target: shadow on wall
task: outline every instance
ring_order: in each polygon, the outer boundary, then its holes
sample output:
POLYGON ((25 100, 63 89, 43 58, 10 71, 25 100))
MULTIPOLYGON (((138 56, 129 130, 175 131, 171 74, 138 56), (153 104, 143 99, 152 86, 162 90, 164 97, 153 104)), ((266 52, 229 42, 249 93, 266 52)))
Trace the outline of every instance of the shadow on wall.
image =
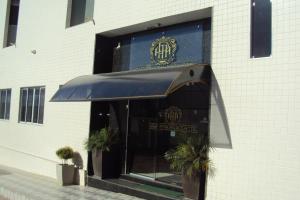
POLYGON ((85 185, 85 175, 81 173, 85 173, 83 169, 83 161, 81 156, 78 152, 74 152, 72 161, 73 161, 74 164, 76 168, 75 167, 74 183, 77 185, 85 185))
POLYGON ((211 77, 211 86, 210 119, 210 137, 211 143, 213 147, 222 148, 227 148, 232 149, 232 144, 230 130, 229 126, 225 107, 221 93, 220 88, 214 73, 212 70, 211 77))
POLYGON ((74 164, 77 168, 82 169, 83 169, 83 161, 81 156, 78 152, 74 152, 72 161, 73 161, 74 164))

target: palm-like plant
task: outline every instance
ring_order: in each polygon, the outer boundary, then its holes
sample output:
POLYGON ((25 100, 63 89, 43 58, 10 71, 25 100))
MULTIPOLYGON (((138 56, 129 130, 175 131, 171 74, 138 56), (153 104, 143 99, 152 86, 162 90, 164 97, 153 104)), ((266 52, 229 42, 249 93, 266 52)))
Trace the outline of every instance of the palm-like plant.
POLYGON ((195 173, 209 171, 211 165, 211 161, 208 156, 208 153, 211 147, 210 146, 209 137, 206 135, 201 135, 194 133, 190 133, 182 140, 176 148, 169 151, 165 153, 165 157, 170 163, 170 167, 176 171, 180 171, 189 176, 191 176, 195 173))
POLYGON ((98 130, 93 132, 92 132, 90 137, 84 142, 85 147, 88 151, 95 150, 110 151, 110 149, 112 145, 117 143, 118 141, 118 135, 116 131, 114 131, 110 128, 102 128, 99 132, 98 130))

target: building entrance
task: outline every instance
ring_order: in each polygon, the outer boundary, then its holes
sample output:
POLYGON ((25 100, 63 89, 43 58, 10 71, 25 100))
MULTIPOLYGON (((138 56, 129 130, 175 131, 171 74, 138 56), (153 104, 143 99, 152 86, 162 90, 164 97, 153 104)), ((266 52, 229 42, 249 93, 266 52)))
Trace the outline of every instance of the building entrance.
POLYGON ((208 130, 208 89, 200 85, 193 85, 189 86, 185 86, 165 99, 139 100, 129 101, 129 114, 127 139, 126 144, 127 148, 124 165, 126 174, 146 178, 179 186, 181 185, 181 176, 180 172, 176 172, 170 167, 170 163, 166 160, 164 156, 167 151, 174 149, 189 133, 194 132, 201 134, 207 134, 208 130))
POLYGON ((171 134, 168 130, 160 130, 159 125, 162 119, 161 112, 162 100, 143 100, 141 101, 134 101, 130 103, 130 110, 128 140, 127 165, 129 174, 134 174, 158 180, 158 179, 169 178, 171 183, 175 184, 180 180, 176 180, 177 174, 170 169, 169 164, 164 158, 165 152, 172 148, 175 148, 177 143, 174 130, 171 134))

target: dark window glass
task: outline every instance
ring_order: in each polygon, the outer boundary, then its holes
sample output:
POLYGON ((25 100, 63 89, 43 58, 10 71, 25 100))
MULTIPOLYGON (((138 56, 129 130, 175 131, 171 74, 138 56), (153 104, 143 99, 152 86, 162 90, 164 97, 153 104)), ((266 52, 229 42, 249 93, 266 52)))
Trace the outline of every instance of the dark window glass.
POLYGON ((11 0, 10 3, 11 1, 11 5, 18 6, 19 6, 20 2, 20 0, 11 0))
POLYGON ((26 118, 26 122, 32 122, 32 116, 33 100, 33 93, 34 89, 33 88, 29 88, 28 91, 27 107, 26 118))
POLYGON ((272 22, 271 1, 269 0, 252 0, 251 15, 251 57, 266 57, 271 55, 271 26, 272 22))
POLYGON ((70 18, 69 24, 70 26, 74 26, 89 21, 93 19, 94 1, 95 0, 73 0, 69 2, 71 2, 69 14, 70 18))
POLYGON ((80 24, 84 22, 85 18, 85 12, 86 4, 86 0, 72 0, 72 6, 71 13, 70 26, 72 26, 80 24))
POLYGON ((11 5, 10 10, 9 25, 17 25, 18 23, 18 17, 19 9, 19 5, 11 5))
POLYGON ((6 106, 5 119, 9 119, 10 115, 10 108, 11 94, 11 90, 10 89, 8 90, 7 91, 6 106))
POLYGON ((30 88, 25 88, 21 89, 21 94, 20 113, 20 117, 19 121, 26 122, 39 123, 43 123, 44 106, 44 102, 45 88, 43 87, 34 87, 30 88))
POLYGON ((4 90, 0 90, 0 119, 9 119, 10 115, 10 105, 11 93, 11 89, 2 89, 4 90))
POLYGON ((0 93, 1 91, 0 96, 0 119, 4 119, 5 113, 5 106, 6 94, 6 90, 1 90, 0 93))
POLYGON ((17 25, 18 25, 19 7, 20 0, 11 0, 10 4, 9 15, 9 22, 7 28, 6 45, 6 46, 10 46, 16 43, 17 25))
POLYGON ((16 39, 17 27, 16 25, 10 25, 8 26, 7 41, 7 46, 11 46, 15 44, 16 43, 16 39))
POLYGON ((22 89, 21 92, 21 100, 20 109, 21 107, 20 111, 21 109, 20 114, 20 121, 25 121, 26 112, 26 108, 27 94, 27 89, 22 89))
POLYGON ((35 91, 34 97, 34 101, 33 116, 33 122, 36 123, 37 123, 38 119, 39 102, 40 94, 40 88, 36 88, 35 91))
POLYGON ((85 22, 93 19, 94 5, 94 0, 86 0, 85 14, 85 18, 84 20, 85 22))
POLYGON ((41 88, 40 95, 40 103, 39 110, 38 123, 41 123, 39 124, 43 123, 44 113, 44 106, 45 92, 45 88, 41 88))

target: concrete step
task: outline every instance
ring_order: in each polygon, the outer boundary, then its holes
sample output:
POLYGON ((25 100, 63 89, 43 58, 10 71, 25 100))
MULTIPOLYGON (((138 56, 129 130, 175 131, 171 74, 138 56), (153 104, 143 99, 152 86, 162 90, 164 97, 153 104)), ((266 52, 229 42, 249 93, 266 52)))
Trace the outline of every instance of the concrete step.
POLYGON ((90 176, 89 178, 88 176, 88 186, 115 192, 127 194, 133 196, 134 196, 145 199, 154 200, 173 200, 184 199, 183 194, 184 193, 180 192, 162 187, 146 184, 145 184, 131 180, 123 179, 124 178, 114 179, 101 179, 98 177, 94 176, 90 176))

